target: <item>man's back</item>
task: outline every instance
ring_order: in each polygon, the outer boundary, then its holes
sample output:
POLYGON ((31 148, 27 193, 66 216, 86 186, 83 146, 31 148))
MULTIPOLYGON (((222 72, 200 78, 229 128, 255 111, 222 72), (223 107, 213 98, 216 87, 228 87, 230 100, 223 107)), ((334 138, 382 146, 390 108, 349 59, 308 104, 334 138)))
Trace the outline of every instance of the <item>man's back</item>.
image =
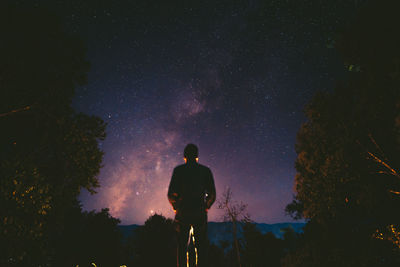
POLYGON ((177 166, 174 170, 168 192, 168 197, 170 201, 177 213, 177 219, 182 219, 204 215, 214 202, 215 198, 215 189, 213 177, 210 168, 195 162, 192 162, 177 166))

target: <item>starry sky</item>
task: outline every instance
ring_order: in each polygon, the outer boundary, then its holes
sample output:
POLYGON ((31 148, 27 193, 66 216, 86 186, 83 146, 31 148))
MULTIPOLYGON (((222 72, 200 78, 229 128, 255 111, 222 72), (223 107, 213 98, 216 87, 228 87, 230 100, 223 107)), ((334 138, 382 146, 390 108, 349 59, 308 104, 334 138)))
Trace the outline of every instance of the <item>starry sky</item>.
MULTIPOLYGON (((87 85, 77 89, 73 105, 79 111, 99 116, 107 123, 107 137, 100 145, 105 154, 102 168, 99 175, 100 187, 94 196, 83 190, 80 197, 85 210, 109 208, 112 216, 120 218, 122 224, 142 224, 150 215, 157 213, 172 218, 173 213, 166 195, 173 168, 183 162, 183 149, 188 142, 199 146, 199 162, 210 167, 214 175, 218 198, 227 187, 231 188, 234 199, 248 204, 248 211, 253 221, 268 223, 291 221, 284 211, 285 206, 293 200, 295 170, 294 166, 296 133, 305 119, 302 109, 317 90, 331 90, 344 75, 344 66, 336 51, 331 48, 336 33, 353 17, 359 1, 308 1, 250 1, 183 1, 176 5, 168 1, 35 1, 36 5, 48 6, 61 16, 68 30, 77 35, 87 44, 87 57, 91 64, 87 85)), ((209 221, 221 221, 221 212, 214 206, 209 213, 209 221)))

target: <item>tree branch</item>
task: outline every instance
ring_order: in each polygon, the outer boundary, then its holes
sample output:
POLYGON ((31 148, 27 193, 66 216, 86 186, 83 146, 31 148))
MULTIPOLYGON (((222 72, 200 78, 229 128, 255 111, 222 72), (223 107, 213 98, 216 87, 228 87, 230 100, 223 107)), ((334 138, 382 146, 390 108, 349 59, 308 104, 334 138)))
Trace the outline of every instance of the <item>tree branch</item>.
POLYGON ((8 116, 24 111, 30 110, 34 105, 35 104, 31 105, 21 108, 9 111, 10 112, 2 113, 1 112, 0 117, 4 117, 8 116))

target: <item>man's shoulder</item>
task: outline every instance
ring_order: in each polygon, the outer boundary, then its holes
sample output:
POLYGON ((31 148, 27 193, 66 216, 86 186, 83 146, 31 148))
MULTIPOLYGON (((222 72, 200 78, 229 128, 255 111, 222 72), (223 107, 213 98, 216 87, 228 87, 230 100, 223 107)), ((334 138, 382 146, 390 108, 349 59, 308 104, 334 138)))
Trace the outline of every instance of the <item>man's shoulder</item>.
POLYGON ((200 166, 198 167, 206 171, 211 171, 210 168, 204 165, 200 164, 197 164, 200 166))
POLYGON ((179 171, 185 168, 185 164, 180 164, 182 165, 179 165, 174 168, 174 172, 177 171, 179 171))
MULTIPOLYGON (((187 164, 183 164, 176 166, 174 169, 174 171, 180 171, 185 169, 189 167, 188 166, 187 164)), ((198 163, 197 162, 196 167, 204 171, 211 171, 210 168, 204 165, 198 163)))

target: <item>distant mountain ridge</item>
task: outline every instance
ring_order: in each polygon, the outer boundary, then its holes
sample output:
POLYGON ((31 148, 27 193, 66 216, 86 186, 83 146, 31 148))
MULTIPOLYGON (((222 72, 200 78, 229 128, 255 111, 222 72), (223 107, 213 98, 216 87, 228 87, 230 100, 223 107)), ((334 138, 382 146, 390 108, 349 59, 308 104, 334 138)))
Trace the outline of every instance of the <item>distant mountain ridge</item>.
MULTIPOLYGON (((232 223, 228 222, 208 222, 208 236, 211 243, 218 245, 220 241, 226 240, 227 241, 231 241, 233 240, 231 232, 232 227, 232 223)), ((278 238, 282 239, 284 233, 283 229, 290 227, 297 233, 301 233, 306 223, 279 223, 273 224, 259 223, 255 223, 257 228, 262 234, 267 234, 265 233, 271 232, 278 238)), ((241 234, 239 230, 238 237, 241 238, 242 236, 241 234)))
MULTIPOLYGON (((210 242, 219 245, 221 241, 232 241, 231 228, 232 230, 232 223, 228 222, 208 222, 208 235, 210 242)), ((284 234, 283 229, 290 227, 297 233, 301 233, 306 223, 279 223, 273 224, 259 223, 255 223, 258 230, 263 234, 268 232, 272 232, 276 237, 282 239, 284 234)), ((124 238, 126 238, 133 234, 136 229, 138 229, 141 225, 132 224, 134 225, 120 225, 118 226, 124 238)), ((239 233, 239 239, 241 236, 239 233)))

